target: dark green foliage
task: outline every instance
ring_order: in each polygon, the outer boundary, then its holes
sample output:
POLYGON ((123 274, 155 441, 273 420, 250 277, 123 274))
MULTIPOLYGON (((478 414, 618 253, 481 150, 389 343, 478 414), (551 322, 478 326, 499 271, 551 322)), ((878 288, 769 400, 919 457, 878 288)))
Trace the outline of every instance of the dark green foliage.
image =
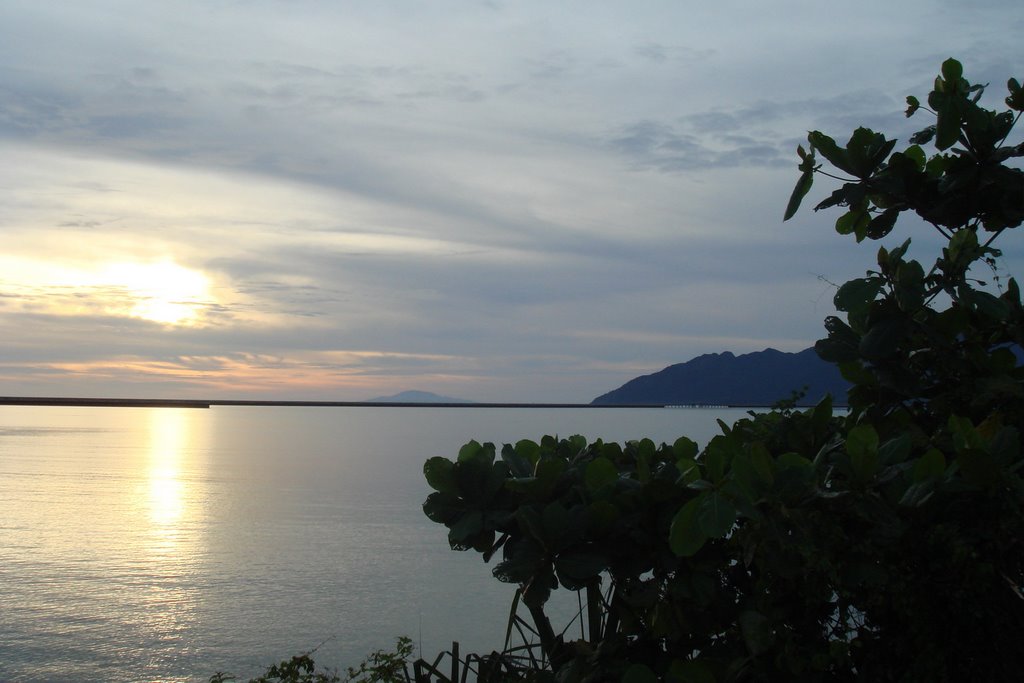
MULTIPOLYGON (((404 636, 398 638, 393 651, 378 650, 368 655, 357 667, 348 667, 344 680, 334 671, 318 669, 313 658, 315 650, 297 655, 270 666, 264 674, 256 678, 250 679, 248 683, 410 683, 408 672, 408 665, 413 653, 412 640, 404 636)), ((224 683, 237 680, 234 675, 218 672, 209 678, 209 683, 224 683)))
POLYGON ((356 667, 348 667, 346 671, 345 683, 409 683, 408 665, 413 653, 413 644, 410 638, 402 636, 397 639, 394 651, 378 650, 370 654, 356 667))
MULTIPOLYGON (((294 656, 275 665, 271 665, 263 675, 249 680, 249 683, 339 683, 341 679, 334 672, 318 670, 310 652, 294 656)), ((209 678, 210 683, 223 683, 238 680, 234 675, 218 672, 209 678)))
MULTIPOLYGON (((1019 226, 1024 219, 1024 172, 1005 163, 1012 158, 1024 156, 1024 146, 1004 144, 1020 114, 1023 95, 1015 79, 1010 79, 1007 104, 1018 112, 986 110, 978 102, 985 87, 965 81, 960 64, 952 59, 945 61, 927 102, 936 121, 909 138, 912 146, 890 155, 897 142, 865 128, 857 129, 845 147, 840 147, 833 139, 815 130, 808 135, 809 151, 799 148, 801 175, 785 213, 785 220, 793 216, 821 168, 815 154, 820 154, 830 165, 852 177, 814 209, 818 210, 839 205, 847 210, 836 221, 836 230, 842 234, 854 234, 858 240, 883 238, 894 226, 899 213, 910 210, 936 227, 946 238, 963 229, 996 233, 1019 226), (920 145, 933 143, 939 152, 928 159, 920 145)), ((924 108, 916 97, 908 97, 907 116, 912 116, 924 108)))
POLYGON ((1024 317, 1018 284, 1009 278, 995 291, 982 287, 971 269, 995 264, 994 238, 1024 222, 1024 173, 1006 163, 1024 151, 1006 142, 1024 106, 1022 87, 1011 78, 1005 113, 979 106, 983 88, 965 81, 960 63, 947 59, 926 104, 908 97, 908 116, 927 110, 935 119, 898 152, 895 141, 859 128, 844 147, 818 131, 808 135, 809 149, 799 148, 801 174, 784 216, 793 216, 821 170, 817 155, 848 178, 815 209, 842 207, 835 229, 858 240, 885 238, 905 212, 914 212, 942 234, 947 243, 929 268, 908 257, 911 241, 878 252, 877 269, 838 288, 834 303, 844 317, 829 317, 816 350, 851 382, 848 414, 834 415, 829 398, 803 412, 789 405, 730 424, 701 450, 685 437, 670 445, 641 440, 620 445, 549 437, 502 448, 470 443, 454 463, 434 458, 424 468, 434 492, 423 506, 430 518, 447 526, 453 549, 474 548, 487 559, 501 551, 494 576, 517 586, 534 619, 552 671, 561 681, 999 681, 1020 679, 1020 643, 1024 641, 1024 471, 1020 434, 1024 421, 1024 372, 1016 357, 1024 341, 1024 317), (556 588, 586 591, 588 630, 585 640, 567 642, 548 624, 543 605, 556 588))

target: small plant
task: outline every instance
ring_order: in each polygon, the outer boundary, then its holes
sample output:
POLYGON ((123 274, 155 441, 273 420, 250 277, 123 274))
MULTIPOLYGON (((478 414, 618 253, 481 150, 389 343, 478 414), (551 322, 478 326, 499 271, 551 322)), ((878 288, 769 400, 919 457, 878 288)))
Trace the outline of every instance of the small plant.
MULTIPOLYGON (((292 656, 291 658, 270 666, 264 674, 256 678, 250 679, 248 683, 339 683, 340 679, 336 672, 317 670, 316 665, 311 652, 292 656)), ((209 678, 209 683, 224 683, 237 680, 236 676, 222 672, 218 672, 209 678)))
MULTIPOLYGON (((409 683, 410 678, 407 672, 407 666, 414 650, 410 637, 398 637, 394 651, 378 650, 366 656, 358 666, 347 668, 346 676, 343 680, 336 671, 318 669, 312 655, 316 650, 293 656, 269 667, 263 675, 249 680, 248 683, 409 683)), ((238 680, 234 675, 223 672, 217 672, 209 678, 209 683, 225 683, 238 680)))
POLYGON ((410 638, 402 636, 397 639, 394 651, 378 650, 370 654, 356 667, 347 667, 345 683, 409 683, 408 664, 413 652, 413 644, 410 638))

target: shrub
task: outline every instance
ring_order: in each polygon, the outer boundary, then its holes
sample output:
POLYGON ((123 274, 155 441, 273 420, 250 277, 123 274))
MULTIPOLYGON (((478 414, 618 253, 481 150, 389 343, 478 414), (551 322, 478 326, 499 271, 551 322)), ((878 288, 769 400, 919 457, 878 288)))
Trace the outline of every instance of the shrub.
POLYGON ((878 251, 877 268, 839 287, 834 303, 845 318, 829 317, 816 350, 851 382, 848 414, 835 416, 829 398, 805 412, 783 407, 729 424, 702 449, 685 437, 661 447, 646 439, 618 445, 576 437, 504 445, 468 443, 454 461, 432 457, 423 468, 433 492, 423 505, 429 518, 448 527, 451 548, 478 551, 486 561, 500 553, 493 575, 517 586, 545 655, 545 669, 560 680, 815 681, 1015 680, 1020 674, 1019 644, 1024 641, 1024 500, 1020 431, 1024 418, 1024 371, 1018 362, 1024 330, 1019 285, 1011 278, 988 289, 975 273, 1001 257, 993 241, 1024 222, 1024 173, 1010 164, 1024 149, 1006 142, 1024 107, 1024 89, 1011 78, 1006 112, 980 106, 984 87, 965 80, 959 62, 946 60, 925 105, 908 97, 907 116, 928 112, 935 118, 900 150, 881 134, 859 127, 844 147, 816 130, 798 150, 801 174, 784 215, 792 218, 819 175, 842 183, 814 209, 843 208, 834 228, 858 240, 886 238, 904 213, 916 214, 946 242, 929 268, 909 257, 911 241, 878 251), (558 587, 585 593, 587 637, 569 642, 554 629, 544 609, 548 597, 558 587))

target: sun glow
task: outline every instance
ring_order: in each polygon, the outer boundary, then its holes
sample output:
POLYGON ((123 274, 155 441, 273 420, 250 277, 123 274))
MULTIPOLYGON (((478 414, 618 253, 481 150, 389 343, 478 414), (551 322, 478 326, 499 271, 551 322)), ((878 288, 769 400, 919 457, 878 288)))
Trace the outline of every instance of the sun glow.
POLYGON ((186 268, 170 261, 149 264, 129 263, 109 265, 100 275, 101 281, 111 286, 125 289, 130 307, 128 314, 135 317, 171 325, 187 324, 195 321, 210 298, 208 279, 200 272, 186 268))
POLYGON ((209 278, 200 271, 180 265, 169 259, 158 261, 116 261, 82 267, 14 257, 0 257, 0 294, 5 295, 1 304, 9 308, 20 305, 22 310, 63 315, 98 315, 131 317, 174 326, 191 326, 201 324, 205 313, 214 301, 209 278))

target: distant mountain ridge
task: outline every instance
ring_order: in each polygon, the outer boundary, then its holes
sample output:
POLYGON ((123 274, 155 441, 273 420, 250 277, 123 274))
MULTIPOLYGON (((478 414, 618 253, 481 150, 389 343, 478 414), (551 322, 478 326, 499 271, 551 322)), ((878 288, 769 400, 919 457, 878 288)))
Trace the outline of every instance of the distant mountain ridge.
POLYGON ((841 375, 837 367, 820 359, 811 347, 793 354, 768 348, 763 351, 738 355, 728 352, 701 355, 687 362, 669 366, 658 372, 633 379, 618 388, 594 399, 591 405, 645 404, 769 406, 806 387, 806 395, 798 402, 802 405, 814 405, 827 393, 831 393, 836 405, 846 405, 846 392, 850 385, 841 375))
POLYGON ((468 400, 444 396, 429 392, 423 391, 411 390, 409 391, 404 391, 394 395, 369 399, 367 402, 376 403, 464 403, 468 404, 473 402, 468 400))

